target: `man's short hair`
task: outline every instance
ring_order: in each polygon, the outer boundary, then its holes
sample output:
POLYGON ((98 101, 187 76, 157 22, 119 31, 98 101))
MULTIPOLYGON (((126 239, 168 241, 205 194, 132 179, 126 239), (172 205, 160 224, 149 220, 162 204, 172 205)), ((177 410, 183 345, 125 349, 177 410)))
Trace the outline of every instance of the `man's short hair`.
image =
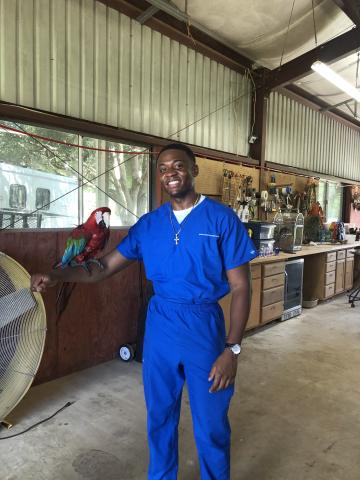
POLYGON ((189 147, 184 144, 178 143, 172 143, 163 147, 160 151, 157 157, 157 160, 161 154, 165 151, 170 150, 177 150, 184 151, 192 162, 196 164, 196 161, 195 156, 193 152, 189 147))

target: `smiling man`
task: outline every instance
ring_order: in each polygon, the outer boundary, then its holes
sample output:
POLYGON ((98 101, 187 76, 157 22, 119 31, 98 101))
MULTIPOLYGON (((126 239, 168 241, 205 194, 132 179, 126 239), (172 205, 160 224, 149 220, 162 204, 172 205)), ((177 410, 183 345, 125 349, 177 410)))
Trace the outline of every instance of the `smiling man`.
POLYGON ((145 397, 148 415, 148 438, 150 451, 149 480, 176 480, 178 467, 178 427, 183 386, 187 383, 202 480, 230 480, 230 428, 227 415, 233 392, 241 341, 249 313, 250 301, 249 261, 256 256, 254 247, 239 219, 231 209, 197 193, 194 186, 198 170, 192 150, 181 144, 169 144, 159 152, 157 167, 161 185, 170 197, 170 202, 145 215, 129 230, 128 235, 115 250, 101 259, 103 269, 94 266, 91 277, 82 271, 71 269, 32 276, 32 290, 40 291, 61 281, 73 281, 96 282, 122 270, 135 260, 143 260, 147 278, 153 282, 155 294, 149 303, 143 353, 143 376, 145 397), (226 338, 223 313, 217 301, 232 290, 230 329, 226 338))

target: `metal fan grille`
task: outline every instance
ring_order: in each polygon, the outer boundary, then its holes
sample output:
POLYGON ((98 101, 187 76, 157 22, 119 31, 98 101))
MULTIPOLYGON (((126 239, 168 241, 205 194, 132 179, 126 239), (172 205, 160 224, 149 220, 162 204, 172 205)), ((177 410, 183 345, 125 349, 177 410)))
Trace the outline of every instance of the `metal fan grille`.
POLYGON ((0 421, 4 419, 19 402, 30 387, 38 368, 43 352, 46 334, 46 317, 44 305, 40 294, 29 291, 30 277, 26 270, 14 260, 8 256, 0 252, 0 421))

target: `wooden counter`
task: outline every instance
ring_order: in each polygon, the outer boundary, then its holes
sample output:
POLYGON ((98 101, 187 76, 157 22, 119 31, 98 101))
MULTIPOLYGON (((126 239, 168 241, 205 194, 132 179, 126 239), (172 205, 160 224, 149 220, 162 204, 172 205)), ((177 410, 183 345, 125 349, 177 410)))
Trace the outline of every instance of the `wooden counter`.
MULTIPOLYGON (((307 299, 316 298, 323 300, 351 288, 353 283, 354 259, 353 250, 360 248, 360 242, 341 244, 324 244, 313 246, 302 246, 301 250, 295 253, 280 252, 279 254, 266 257, 259 257, 250 262, 252 281, 252 301, 250 314, 246 329, 255 328, 268 322, 281 317, 284 309, 283 297, 284 293, 284 273, 286 260, 298 258, 304 258, 304 293, 307 299)), ((231 297, 231 293, 221 299, 220 304, 223 308, 227 329, 229 325, 231 297)))
POLYGON ((295 253, 291 253, 281 252, 277 255, 273 255, 266 257, 258 257, 250 262, 252 266, 253 264, 275 262, 291 259, 300 258, 310 255, 332 252, 337 250, 352 249, 360 248, 360 242, 354 242, 356 243, 336 244, 323 244, 315 246, 311 246, 303 245, 301 250, 295 253))

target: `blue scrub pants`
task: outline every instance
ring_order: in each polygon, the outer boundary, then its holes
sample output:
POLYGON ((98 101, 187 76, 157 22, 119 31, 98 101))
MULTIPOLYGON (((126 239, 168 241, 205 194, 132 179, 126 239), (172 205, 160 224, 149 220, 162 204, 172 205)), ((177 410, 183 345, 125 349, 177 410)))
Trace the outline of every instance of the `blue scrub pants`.
POLYGON ((145 397, 148 415, 148 437, 150 453, 148 480, 176 480, 178 468, 178 429, 183 385, 186 379, 188 389, 195 439, 197 446, 202 480, 230 480, 230 428, 228 420, 228 411, 231 398, 234 390, 233 386, 215 393, 209 393, 210 384, 208 377, 212 366, 217 357, 224 351, 225 329, 223 314, 221 308, 217 303, 205 304, 187 304, 173 302, 155 295, 150 301, 146 323, 143 358, 143 374, 145 397))

